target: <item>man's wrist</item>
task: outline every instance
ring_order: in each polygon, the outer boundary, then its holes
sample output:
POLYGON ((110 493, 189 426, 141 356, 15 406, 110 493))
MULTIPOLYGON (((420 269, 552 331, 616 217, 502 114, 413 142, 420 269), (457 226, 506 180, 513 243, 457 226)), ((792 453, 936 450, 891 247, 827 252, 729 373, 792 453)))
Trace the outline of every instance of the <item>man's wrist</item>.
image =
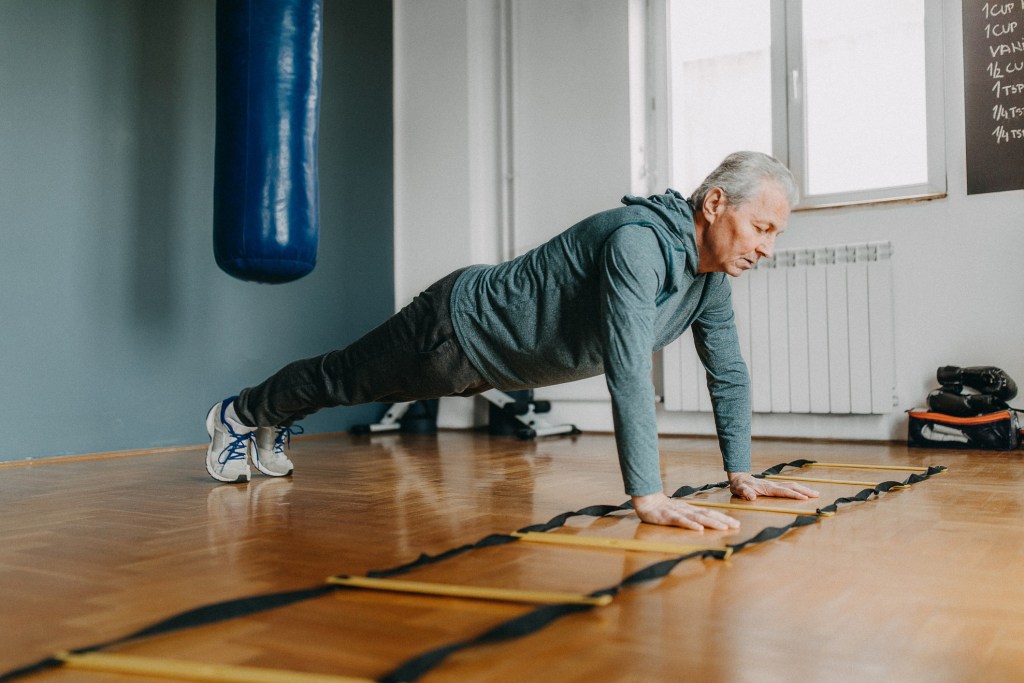
POLYGON ((631 501, 635 510, 640 510, 656 504, 667 496, 661 491, 657 491, 649 494, 639 495, 631 495, 631 501))

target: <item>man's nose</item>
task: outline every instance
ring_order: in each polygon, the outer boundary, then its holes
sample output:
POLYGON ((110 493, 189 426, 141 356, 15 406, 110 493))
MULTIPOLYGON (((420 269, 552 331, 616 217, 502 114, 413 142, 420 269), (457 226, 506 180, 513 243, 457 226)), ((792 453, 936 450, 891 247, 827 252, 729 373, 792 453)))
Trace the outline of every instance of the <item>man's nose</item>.
POLYGON ((770 258, 774 251, 774 235, 767 235, 761 242, 756 249, 758 255, 763 258, 770 258))

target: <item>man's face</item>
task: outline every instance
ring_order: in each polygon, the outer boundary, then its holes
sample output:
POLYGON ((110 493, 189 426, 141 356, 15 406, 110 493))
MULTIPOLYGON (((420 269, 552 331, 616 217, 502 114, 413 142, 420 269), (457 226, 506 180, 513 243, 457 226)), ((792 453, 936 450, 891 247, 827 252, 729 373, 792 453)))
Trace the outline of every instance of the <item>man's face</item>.
POLYGON ((776 237, 784 231, 790 212, 788 200, 782 188, 775 181, 765 180, 759 193, 743 205, 733 206, 719 188, 714 188, 706 195, 703 211, 709 225, 703 240, 703 248, 699 253, 699 272, 725 272, 734 278, 752 267, 760 258, 772 256, 776 237))

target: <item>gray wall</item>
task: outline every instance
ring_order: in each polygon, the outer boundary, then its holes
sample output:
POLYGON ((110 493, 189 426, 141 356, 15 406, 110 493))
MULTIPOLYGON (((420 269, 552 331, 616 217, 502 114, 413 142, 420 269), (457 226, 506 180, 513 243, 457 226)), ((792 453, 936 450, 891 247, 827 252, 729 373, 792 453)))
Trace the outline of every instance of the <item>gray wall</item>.
MULTIPOLYGON (((327 0, 325 10, 325 66, 320 130, 321 236, 319 263, 312 274, 294 283, 273 286, 239 282, 220 272, 213 259, 211 230, 214 135, 214 2, 210 0, 145 2, 141 0, 0 0, 0 426, 0 460, 204 443, 204 413, 214 401, 264 377, 288 361, 345 345, 392 313, 393 293, 391 3, 378 0, 327 0)), ((326 410, 304 421, 308 432, 338 431, 380 415, 379 406, 326 410)))

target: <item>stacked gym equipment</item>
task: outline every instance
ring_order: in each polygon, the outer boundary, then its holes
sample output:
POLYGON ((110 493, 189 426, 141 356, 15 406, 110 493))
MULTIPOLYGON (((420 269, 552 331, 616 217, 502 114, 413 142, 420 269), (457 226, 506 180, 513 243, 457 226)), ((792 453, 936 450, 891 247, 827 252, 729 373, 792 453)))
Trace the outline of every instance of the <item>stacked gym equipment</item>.
MULTIPOLYGON (((513 391, 509 393, 492 389, 480 394, 489 404, 489 434, 497 436, 514 435, 523 440, 556 435, 576 435, 582 432, 572 424, 551 424, 540 416, 552 410, 550 401, 535 400, 532 390, 513 391)), ((437 400, 396 403, 390 406, 381 420, 376 423, 355 425, 351 429, 352 434, 372 434, 394 431, 418 433, 431 433, 436 431, 437 400)))
POLYGON ((927 400, 929 411, 911 410, 907 444, 912 446, 969 449, 1010 450, 1021 446, 1021 434, 1016 411, 1006 403, 1017 395, 1017 387, 1014 381, 1005 371, 993 366, 960 367, 956 366, 942 366, 937 369, 936 377, 940 387, 929 393, 927 400))
POLYGON ((928 395, 928 405, 932 411, 954 416, 967 417, 1009 409, 1007 402, 1017 395, 1017 385, 1004 371, 996 367, 984 366, 963 368, 955 366, 942 366, 937 369, 937 379, 941 386, 928 395), (970 389, 977 393, 964 393, 964 388, 970 389))

